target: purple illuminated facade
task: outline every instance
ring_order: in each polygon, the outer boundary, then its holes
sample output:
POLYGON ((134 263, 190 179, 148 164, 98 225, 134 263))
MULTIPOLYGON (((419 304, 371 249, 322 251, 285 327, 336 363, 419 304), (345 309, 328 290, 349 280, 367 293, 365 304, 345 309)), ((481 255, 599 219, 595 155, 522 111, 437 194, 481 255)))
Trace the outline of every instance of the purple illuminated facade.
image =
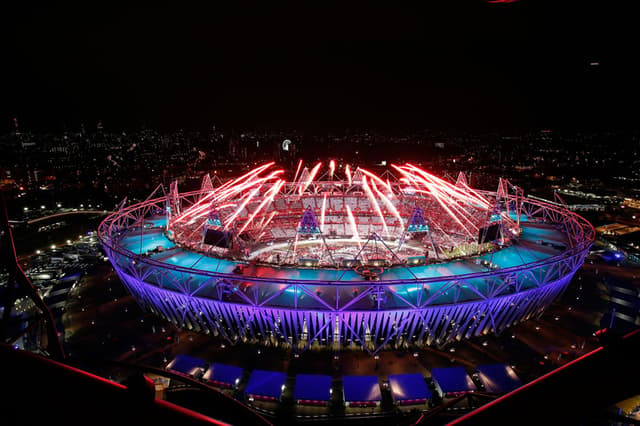
POLYGON ((332 179, 316 179, 305 168, 304 181, 270 182, 256 190, 248 187, 230 203, 204 206, 218 187, 206 177, 201 190, 179 194, 175 184, 167 194, 160 187, 145 202, 121 207, 100 225, 99 235, 109 258, 125 286, 144 310, 150 311, 183 328, 218 336, 233 344, 243 342, 290 346, 297 352, 316 347, 361 348, 373 354, 384 348, 409 348, 427 345, 442 346, 450 342, 488 333, 500 333, 509 326, 537 316, 564 291, 587 254, 594 237, 593 227, 583 218, 557 205, 527 198, 516 188, 511 192, 503 180, 496 192, 473 190, 459 179, 455 204, 469 203, 469 219, 457 220, 464 228, 479 227, 477 243, 461 233, 442 233, 434 212, 449 205, 414 192, 416 181, 407 192, 407 181, 387 179, 388 198, 379 204, 362 189, 363 181, 332 179), (396 221, 375 222, 376 216, 396 214, 396 221), (342 209, 330 210, 328 199, 341 199, 342 209), (481 240, 491 226, 500 231, 488 241, 481 240), (461 240, 463 249, 447 246, 461 240), (219 239, 211 239, 207 233, 214 230, 219 239), (258 228, 268 219, 270 226, 258 228))

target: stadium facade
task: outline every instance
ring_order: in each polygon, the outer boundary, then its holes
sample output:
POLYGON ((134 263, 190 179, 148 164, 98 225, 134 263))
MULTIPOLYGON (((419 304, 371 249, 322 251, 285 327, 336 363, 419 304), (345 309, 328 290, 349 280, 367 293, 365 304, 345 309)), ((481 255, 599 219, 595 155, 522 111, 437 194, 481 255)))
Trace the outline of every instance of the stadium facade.
POLYGON ((231 343, 246 342, 291 346, 296 352, 317 347, 338 349, 356 347, 375 353, 384 348, 408 348, 429 345, 443 346, 450 342, 487 333, 499 333, 511 325, 537 316, 562 293, 584 261, 594 237, 594 229, 585 219, 562 207, 525 197, 522 190, 501 179, 495 192, 472 189, 462 173, 454 183, 444 180, 408 163, 379 176, 363 168, 337 167, 333 160, 323 175, 320 163, 309 169, 299 165, 292 180, 286 181, 271 162, 224 182, 205 176, 200 190, 180 193, 175 182, 167 193, 159 186, 147 200, 133 205, 123 204, 99 226, 99 236, 110 260, 125 286, 143 309, 167 319, 179 327, 218 336, 231 343))

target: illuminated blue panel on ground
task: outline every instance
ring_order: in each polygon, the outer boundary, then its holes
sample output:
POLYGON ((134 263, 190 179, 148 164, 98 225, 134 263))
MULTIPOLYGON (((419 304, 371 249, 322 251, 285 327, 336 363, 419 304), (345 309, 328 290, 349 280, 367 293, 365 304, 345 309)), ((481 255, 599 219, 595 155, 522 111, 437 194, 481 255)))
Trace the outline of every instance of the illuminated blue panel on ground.
POLYGON ((476 387, 464 368, 465 367, 449 367, 445 368, 432 368, 431 373, 433 378, 444 394, 450 393, 467 392, 476 390, 476 387))
POLYGON ((331 376, 326 375, 304 374, 297 374, 294 391, 294 400, 319 401, 329 401, 331 397, 331 393, 330 392, 332 380, 331 376))
POLYGON ((201 359, 187 355, 180 354, 172 361, 167 365, 167 369, 191 376, 198 376, 202 370, 206 368, 206 362, 201 359))
POLYGON ((381 394, 377 376, 343 376, 343 382, 344 396, 345 402, 374 402, 381 401, 381 394))
POLYGON ((236 385, 242 377, 243 371, 241 367, 234 366, 218 363, 213 363, 204 375, 202 379, 231 386, 236 385))
POLYGON ((432 398, 432 396, 425 381, 423 376, 418 373, 413 374, 405 374, 389 375, 388 378, 392 394, 394 401, 427 400, 432 398))
POLYGON ((476 368, 479 374, 479 377, 484 386, 486 391, 490 393, 507 393, 521 386, 522 382, 521 381, 510 366, 506 364, 491 364, 487 365, 481 365, 476 368))
POLYGON ((283 372, 278 372, 262 370, 253 370, 244 391, 246 395, 249 395, 279 399, 282 392, 282 387, 285 383, 286 379, 286 374, 283 372))

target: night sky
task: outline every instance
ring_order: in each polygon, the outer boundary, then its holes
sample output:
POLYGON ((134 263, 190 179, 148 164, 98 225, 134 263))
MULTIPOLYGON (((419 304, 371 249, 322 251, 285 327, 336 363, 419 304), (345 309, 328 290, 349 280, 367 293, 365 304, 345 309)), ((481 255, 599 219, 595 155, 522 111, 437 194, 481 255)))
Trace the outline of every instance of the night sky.
POLYGON ((163 130, 206 129, 212 125, 248 127, 322 129, 363 128, 429 128, 463 130, 502 130, 539 128, 596 129, 638 128, 640 90, 639 39, 633 13, 620 2, 576 3, 570 8, 563 2, 522 1, 511 4, 490 4, 480 1, 447 3, 451 6, 425 9, 393 8, 264 7, 247 10, 188 9, 176 3, 171 7, 119 8, 108 2, 98 6, 28 8, 20 5, 3 6, 1 21, 4 82, 0 99, 0 131, 9 131, 14 115, 23 127, 42 130, 76 130, 81 122, 92 130, 100 119, 108 129, 135 129, 143 125, 163 130))

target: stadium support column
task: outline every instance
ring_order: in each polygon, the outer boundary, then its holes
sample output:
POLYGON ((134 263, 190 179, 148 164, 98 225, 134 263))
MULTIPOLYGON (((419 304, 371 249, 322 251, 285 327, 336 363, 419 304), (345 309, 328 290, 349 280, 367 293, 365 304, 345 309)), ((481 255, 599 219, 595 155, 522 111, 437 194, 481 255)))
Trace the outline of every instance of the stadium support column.
POLYGON ((437 259, 439 259, 439 257, 435 243, 431 232, 431 228, 428 224, 422 209, 418 206, 414 204, 412 215, 405 228, 396 250, 399 251, 405 242, 407 234, 417 234, 426 233, 429 238, 432 248, 437 259))
POLYGON ((214 187, 209 174, 206 174, 203 178, 201 186, 201 198, 202 198, 209 194, 209 192, 213 191, 214 187))
POLYGON ((468 181, 464 172, 460 172, 456 181, 455 187, 464 188, 469 186, 468 181))
POLYGON ((167 232, 169 232, 170 228, 172 208, 171 210, 171 197, 169 193, 167 193, 165 197, 165 204, 166 228, 167 232))
POLYGON ((335 320, 333 335, 333 347, 334 351, 340 351, 340 343, 341 339, 340 328, 341 327, 340 320, 340 316, 341 315, 337 314, 333 317, 335 320))
POLYGON ((170 196, 171 214, 176 216, 180 215, 180 203, 178 191, 178 186, 177 181, 173 181, 170 186, 170 196))

